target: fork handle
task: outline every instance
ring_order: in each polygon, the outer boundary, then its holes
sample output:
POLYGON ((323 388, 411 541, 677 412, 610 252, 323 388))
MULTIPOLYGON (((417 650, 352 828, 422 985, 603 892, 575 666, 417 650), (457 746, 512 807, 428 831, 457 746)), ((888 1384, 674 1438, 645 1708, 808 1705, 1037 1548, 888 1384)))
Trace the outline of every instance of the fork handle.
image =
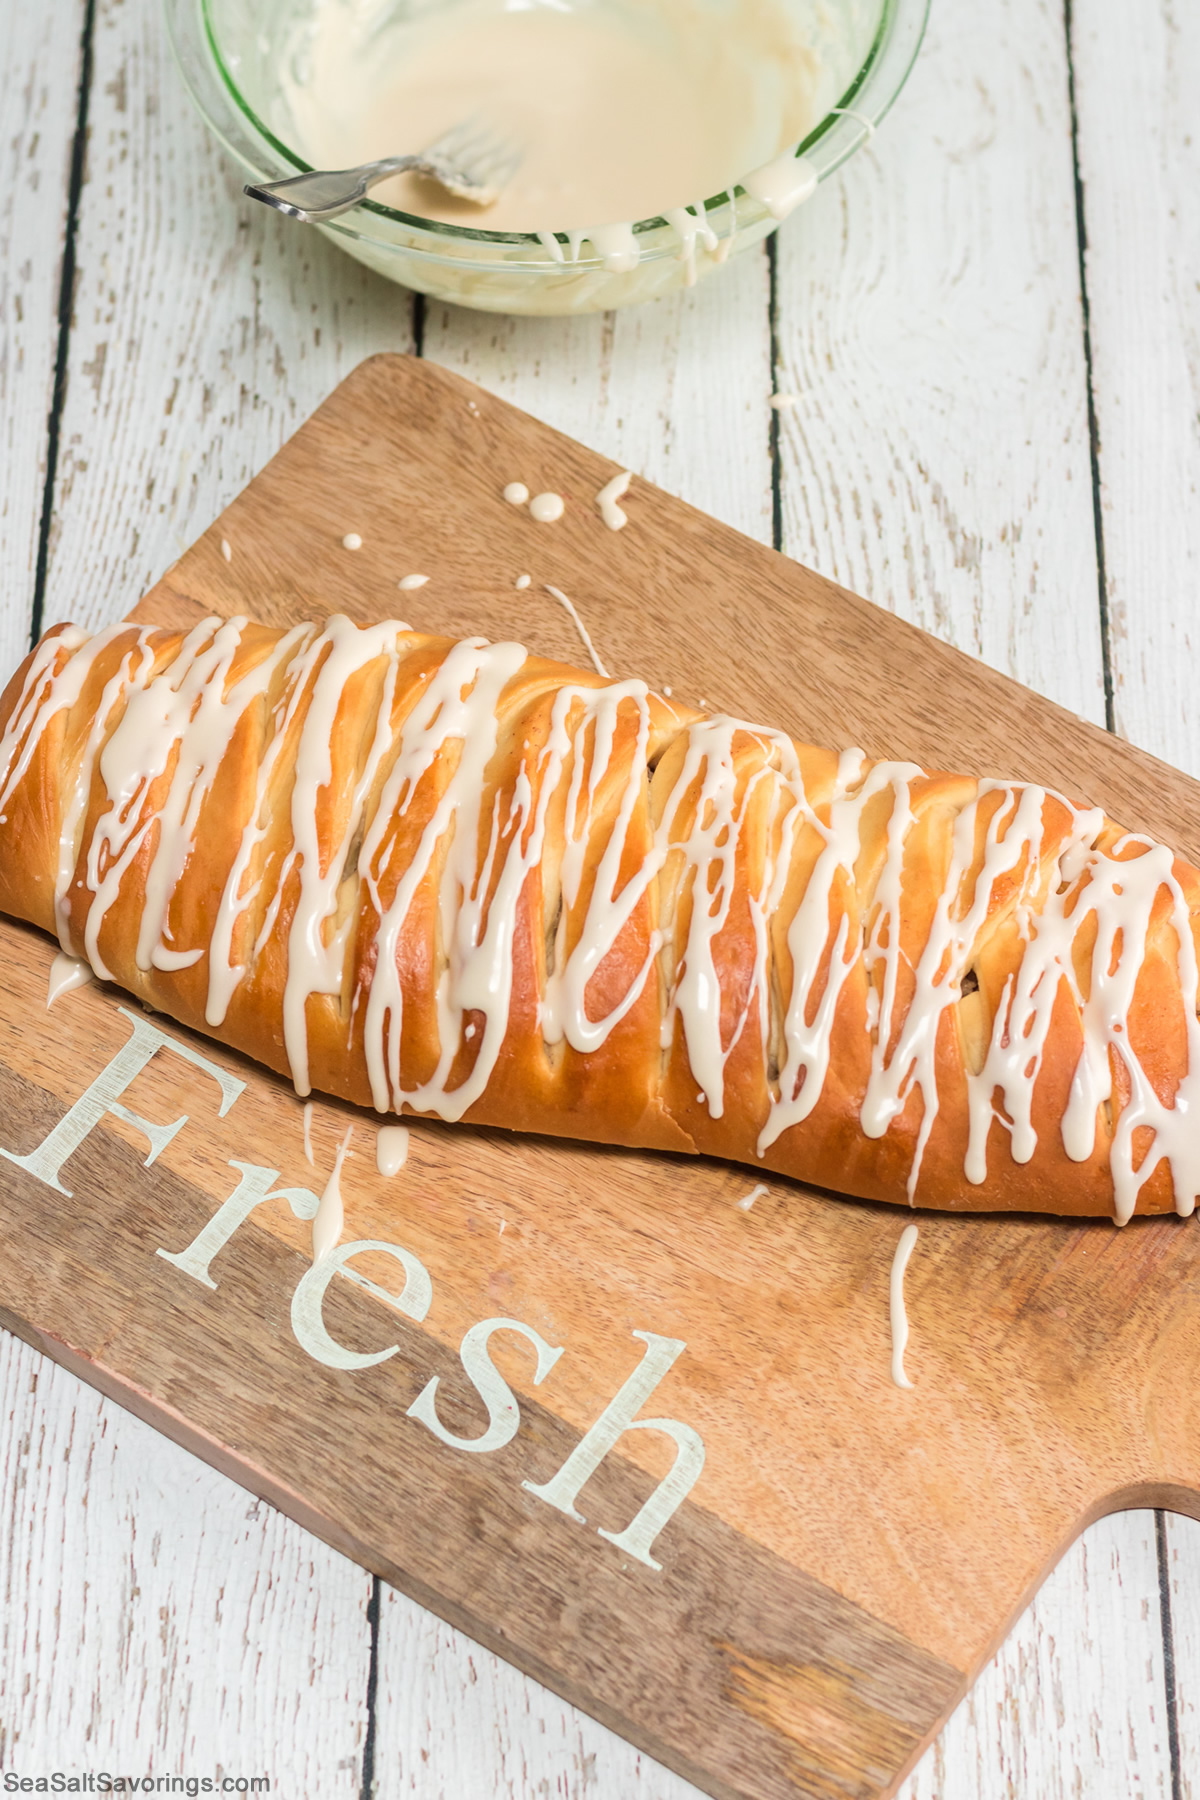
POLYGON ((389 176, 414 167, 420 159, 410 155, 390 158, 339 171, 313 171, 270 183, 244 185, 244 194, 306 223, 320 223, 336 217, 357 205, 372 186, 389 176))

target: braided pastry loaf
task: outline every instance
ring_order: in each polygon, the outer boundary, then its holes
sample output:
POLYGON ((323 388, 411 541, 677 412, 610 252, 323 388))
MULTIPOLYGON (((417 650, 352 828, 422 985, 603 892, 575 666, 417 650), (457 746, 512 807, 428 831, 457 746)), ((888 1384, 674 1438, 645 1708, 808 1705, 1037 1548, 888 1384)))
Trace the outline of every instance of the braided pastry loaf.
POLYGON ((629 1145, 721 1155, 857 1196, 940 1207, 1085 1213, 1192 1210, 1200 1184, 1200 1073, 1196 933, 1200 877, 1168 851, 1049 791, 804 746, 771 729, 677 706, 633 680, 611 682, 498 645, 335 619, 287 631, 210 618, 187 633, 120 625, 91 638, 67 626, 46 635, 0 699, 0 908, 55 934, 65 948, 158 1009, 290 1075, 301 1095, 316 1087, 364 1105, 629 1145))

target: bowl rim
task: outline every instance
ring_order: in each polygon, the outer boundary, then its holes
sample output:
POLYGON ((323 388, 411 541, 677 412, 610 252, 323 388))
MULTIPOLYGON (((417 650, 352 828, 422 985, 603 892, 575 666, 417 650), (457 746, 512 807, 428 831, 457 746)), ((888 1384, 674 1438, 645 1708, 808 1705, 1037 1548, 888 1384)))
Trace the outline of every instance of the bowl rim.
MULTIPOLYGON (((260 180, 307 172, 313 167, 267 126, 242 93, 222 53, 213 23, 212 0, 164 0, 169 41, 190 97, 210 128, 237 160, 260 180), (232 134, 201 87, 203 77, 216 81, 218 93, 239 130, 232 134), (195 42, 184 41, 189 11, 195 42), (264 150, 279 166, 264 168, 264 150)), ((817 181, 823 180, 867 142, 902 91, 924 40, 932 0, 882 0, 878 22, 863 61, 841 96, 790 153, 807 160, 817 181)), ((551 233, 491 231, 422 217, 368 198, 323 228, 383 247, 399 247, 394 232, 398 226, 406 235, 403 248, 417 255, 438 256, 438 239, 468 248, 527 251, 541 254, 530 266, 562 272, 563 250, 576 274, 602 265, 602 259, 580 256, 580 241, 589 241, 586 229, 551 233), (406 234, 415 232, 432 240, 423 245, 406 234)), ((769 218, 768 209, 749 194, 740 181, 699 204, 699 221, 728 205, 733 206, 738 230, 769 218)), ((634 235, 645 239, 658 232, 677 236, 663 215, 655 215, 632 223, 634 235)))

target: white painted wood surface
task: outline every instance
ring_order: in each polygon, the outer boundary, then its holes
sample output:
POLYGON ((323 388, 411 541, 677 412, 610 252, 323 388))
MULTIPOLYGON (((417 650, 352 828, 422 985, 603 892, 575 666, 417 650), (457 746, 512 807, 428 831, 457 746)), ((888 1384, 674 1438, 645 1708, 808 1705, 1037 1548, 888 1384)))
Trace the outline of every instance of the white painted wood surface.
POLYGON ((13 1338, 0 1337, 0 1387, 5 1403, 0 1448, 0 1541, 5 1603, 0 1615, 0 1767, 36 1777, 56 1769, 142 1775, 179 1768, 197 1776, 271 1774, 285 1795, 356 1796, 365 1724, 369 1644, 365 1615, 370 1582, 348 1561, 13 1338))
POLYGON ((426 309, 423 354, 486 387, 747 534, 770 543, 772 531, 770 432, 771 365, 766 254, 751 254, 729 268, 722 279, 676 295, 652 307, 573 320, 500 318, 436 304, 426 309))
MULTIPOLYGON (((924 62, 880 139, 779 238, 776 384, 799 402, 779 415, 779 490, 786 548, 1096 718, 1103 718, 1101 647, 1063 17, 1049 0, 961 0, 937 10, 924 62)), ((0 1632, 0 1767, 74 1766, 272 1772, 281 1791, 320 1797, 361 1792, 371 1640, 366 1576, 24 1348, 0 1342, 0 1561, 7 1604, 0 1632)), ((250 212, 182 100, 150 0, 98 0, 89 142, 45 616, 117 617, 349 368, 372 350, 411 343, 410 302, 316 239, 250 212)), ((1200 768, 1192 694, 1198 652, 1173 595, 1191 596, 1200 521, 1193 502, 1199 227, 1188 109, 1200 96, 1195 21, 1165 0, 1149 0, 1134 62, 1117 0, 1075 0, 1081 161, 1086 182, 1093 347, 1119 722, 1150 747, 1200 768)), ((1106 1520, 1071 1551, 903 1791, 906 1800, 1171 1796, 1166 1663, 1175 1682, 1179 1796, 1200 1796, 1200 1525, 1167 1523, 1171 1659, 1166 1658, 1152 1515, 1106 1520)), ((429 306, 424 350, 760 539, 772 530, 769 275, 762 255, 707 287, 639 313, 565 323, 500 320, 429 306)), ((396 1594, 384 1593, 378 1628, 373 1771, 377 1796, 680 1800, 695 1790, 396 1594)), ((36 129, 41 188, 1 201, 5 482, 0 524, 0 649, 9 661, 28 624, 57 324, 57 286, 82 10, 77 0, 6 9, 0 46, 6 168, 19 171, 36 129)))
POLYGON ((1064 37, 1058 0, 973 1, 934 8, 924 49, 906 91, 878 137, 779 234, 779 384, 797 403, 780 414, 785 550, 1102 724, 1102 671, 1064 37))
POLYGON ((1080 166, 1084 186, 1088 240, 1087 263, 1116 725, 1124 734, 1189 771, 1200 774, 1200 709, 1196 702, 1200 654, 1200 147, 1200 8, 1170 0, 1147 0, 1137 8, 1137 28, 1123 29, 1107 0, 1074 0, 1074 35, 1080 166))
POLYGON ((89 626, 123 615, 351 368, 378 349, 411 349, 411 299, 343 257, 317 233, 285 235, 264 211, 240 200, 240 177, 216 150, 184 97, 154 0, 98 0, 88 158, 77 250, 78 271, 45 617, 73 616, 89 626))
POLYGON ((0 564, 5 579, 0 604, 0 665, 9 669, 27 641, 46 476, 47 443, 58 339, 58 306, 71 155, 75 129, 83 7, 80 0, 55 0, 53 5, 10 5, 0 9, 0 328, 0 564))
POLYGON ((1200 1800, 1200 1522, 1177 1516, 1167 1516, 1164 1530, 1172 1639, 1175 1710, 1181 1777, 1179 1800, 1200 1800))

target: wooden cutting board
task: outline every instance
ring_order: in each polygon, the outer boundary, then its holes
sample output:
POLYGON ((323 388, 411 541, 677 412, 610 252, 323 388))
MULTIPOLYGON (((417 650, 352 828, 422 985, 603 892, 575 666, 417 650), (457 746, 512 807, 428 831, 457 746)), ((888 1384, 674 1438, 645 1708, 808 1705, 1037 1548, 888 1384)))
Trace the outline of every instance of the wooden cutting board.
MULTIPOLYGON (((893 1791, 1066 1545, 1095 1516, 1134 1503, 1200 1513, 1200 1230, 1176 1219, 1113 1225, 923 1214, 908 1277, 911 1392, 889 1378, 888 1276, 905 1215, 772 1179, 748 1208, 753 1170, 416 1122, 407 1166, 390 1180, 375 1172, 375 1119, 319 1100, 306 1162, 300 1101, 278 1079, 94 986, 44 1006, 53 945, 31 930, 0 921, 0 1320, 326 1539, 719 1797, 876 1796, 893 1791), (347 1241, 374 1243, 313 1296, 309 1216, 348 1121, 357 1131, 344 1178, 347 1241), (519 1407, 519 1424, 498 1386, 489 1407, 467 1374, 491 1320, 486 1353, 519 1407), (676 1456, 694 1473, 699 1435, 704 1467, 685 1498, 663 1483, 676 1456)), ((572 662, 584 659, 574 626, 546 583, 570 595, 608 667, 831 744, 1053 783, 1200 856, 1200 787, 830 583, 635 480, 622 533, 605 528, 593 502, 612 465, 456 377, 417 360, 383 356, 361 366, 141 604, 137 616, 170 623, 244 610, 281 623, 340 609, 361 620, 397 613, 436 631, 512 636, 572 662), (563 519, 543 526, 500 498, 510 480, 566 497, 563 519)))

